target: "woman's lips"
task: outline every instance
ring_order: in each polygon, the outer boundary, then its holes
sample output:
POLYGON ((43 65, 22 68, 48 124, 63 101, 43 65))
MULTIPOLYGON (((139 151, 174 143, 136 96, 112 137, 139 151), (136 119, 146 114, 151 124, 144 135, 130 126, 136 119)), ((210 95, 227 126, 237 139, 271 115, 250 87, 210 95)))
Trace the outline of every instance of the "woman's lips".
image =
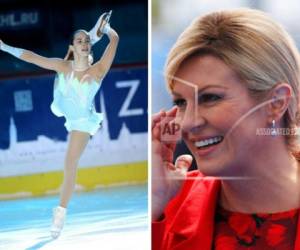
POLYGON ((222 142, 224 138, 223 136, 213 136, 215 137, 210 137, 205 139, 199 140, 193 142, 194 147, 196 147, 196 151, 199 156, 206 156, 210 154, 216 150, 222 142))

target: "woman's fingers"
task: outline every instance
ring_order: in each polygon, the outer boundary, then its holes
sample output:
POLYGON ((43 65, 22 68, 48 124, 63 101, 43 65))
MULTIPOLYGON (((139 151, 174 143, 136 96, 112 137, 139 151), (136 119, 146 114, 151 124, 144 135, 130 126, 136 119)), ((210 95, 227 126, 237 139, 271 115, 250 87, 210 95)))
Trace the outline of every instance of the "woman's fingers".
POLYGON ((164 166, 167 170, 171 170, 172 171, 176 170, 176 169, 173 163, 169 162, 164 162, 164 166))
POLYGON ((178 107, 177 106, 173 106, 171 109, 166 112, 166 115, 169 117, 174 117, 175 118, 177 110, 178 110, 178 107))
POLYGON ((182 155, 177 158, 175 162, 175 168, 185 172, 189 170, 187 169, 191 166, 192 162, 193 159, 191 155, 185 154, 186 155, 182 155))
POLYGON ((152 118, 152 139, 155 139, 160 140, 161 128, 161 124, 162 120, 166 117, 166 112, 163 110, 160 111, 160 112, 153 115, 152 118))
POLYGON ((171 163, 173 162, 173 158, 174 150, 171 150, 173 149, 167 146, 169 145, 163 144, 161 146, 161 156, 163 161, 171 162, 171 163))
POLYGON ((152 130, 154 126, 161 121, 161 119, 165 117, 166 115, 166 111, 162 110, 161 111, 153 115, 152 116, 152 130))
POLYGON ((173 106, 172 108, 167 111, 166 111, 163 109, 153 115, 152 116, 152 123, 156 123, 160 121, 162 119, 160 118, 167 117, 171 117, 175 118, 176 113, 178 108, 176 107, 178 106, 173 106))
POLYGON ((167 147, 171 150, 174 151, 176 146, 177 140, 164 140, 164 135, 162 135, 162 128, 161 123, 157 123, 152 130, 152 142, 156 141, 156 143, 159 143, 167 147))
POLYGON ((177 107, 174 107, 167 111, 163 110, 162 110, 158 113, 154 114, 152 117, 152 140, 154 144, 154 141, 156 145, 155 149, 156 148, 155 152, 160 154, 163 158, 164 157, 168 158, 167 161, 172 162, 173 160, 173 154, 176 146, 177 138, 178 137, 173 137, 172 133, 170 136, 170 131, 173 130, 173 125, 177 110, 177 107), (156 152, 159 148, 160 152, 156 152), (166 151, 168 152, 167 157, 166 155, 166 151), (160 144, 159 146, 156 144, 160 144))
POLYGON ((168 110, 169 111, 161 110, 161 111, 157 113, 152 116, 152 129, 153 129, 155 125, 164 120, 169 123, 176 119, 177 106, 175 106, 168 110))
POLYGON ((161 127, 159 123, 156 123, 152 128, 152 140, 159 140, 160 142, 161 127))
POLYGON ((176 145, 176 140, 170 140, 169 136, 167 132, 169 131, 176 116, 177 108, 178 107, 174 107, 167 111, 163 110, 157 113, 152 116, 152 152, 159 156, 163 162, 163 165, 169 170, 175 170, 175 167, 173 163, 174 152, 176 145), (163 133, 166 132, 166 135, 163 133))

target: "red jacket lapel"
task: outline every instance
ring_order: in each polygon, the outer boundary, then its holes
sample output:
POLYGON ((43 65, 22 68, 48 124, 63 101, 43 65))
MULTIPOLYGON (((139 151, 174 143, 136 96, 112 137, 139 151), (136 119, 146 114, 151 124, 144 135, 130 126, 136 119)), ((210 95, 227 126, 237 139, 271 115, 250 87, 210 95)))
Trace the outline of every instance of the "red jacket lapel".
POLYGON ((215 211, 220 185, 219 181, 210 178, 209 180, 201 179, 203 176, 198 171, 189 174, 189 178, 194 177, 194 180, 188 180, 185 184, 180 194, 171 202, 171 206, 166 210, 166 214, 175 214, 169 226, 169 232, 166 249, 178 250, 193 249, 210 250, 213 234, 214 219, 215 211), (181 205, 179 206, 172 206, 173 202, 181 205), (198 246, 200 242, 202 246, 198 246))
POLYGON ((300 218, 299 218, 300 216, 298 215, 298 223, 296 235, 295 247, 294 249, 296 250, 300 250, 300 218))

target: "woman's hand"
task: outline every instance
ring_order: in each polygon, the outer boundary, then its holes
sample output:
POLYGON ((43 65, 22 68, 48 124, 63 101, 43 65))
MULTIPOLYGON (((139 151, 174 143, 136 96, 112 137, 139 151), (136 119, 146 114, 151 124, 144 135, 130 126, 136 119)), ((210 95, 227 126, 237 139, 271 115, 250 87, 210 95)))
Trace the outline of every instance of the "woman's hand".
POLYGON ((177 194, 181 187, 184 180, 185 180, 187 171, 192 162, 192 157, 189 155, 182 155, 177 158, 175 164, 173 162, 173 157, 176 144, 176 140, 165 140, 164 131, 165 133, 167 125, 169 128, 176 127, 171 125, 176 123, 175 119, 177 110, 177 107, 173 107, 172 109, 166 112, 162 111, 152 116, 152 219, 155 220, 159 219, 163 213, 165 207, 170 200, 177 194))
POLYGON ((99 19, 101 20, 100 23, 99 27, 97 31, 97 36, 100 37, 104 34, 105 34, 104 30, 105 26, 106 25, 108 24, 109 26, 109 21, 112 11, 108 12, 106 12, 101 15, 99 19))
POLYGON ((102 21, 101 25, 100 25, 98 30, 97 31, 97 36, 99 37, 101 37, 105 34, 102 32, 104 27, 106 23, 105 21, 102 21))

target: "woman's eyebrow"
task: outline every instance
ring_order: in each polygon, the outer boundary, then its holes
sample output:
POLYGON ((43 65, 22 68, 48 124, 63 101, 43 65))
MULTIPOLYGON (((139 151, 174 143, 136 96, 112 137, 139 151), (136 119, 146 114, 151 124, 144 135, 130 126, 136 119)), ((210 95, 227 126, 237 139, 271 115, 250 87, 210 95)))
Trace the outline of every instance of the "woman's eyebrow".
POLYGON ((208 89, 211 88, 227 89, 229 88, 227 86, 223 86, 215 84, 211 85, 208 85, 198 89, 198 93, 204 92, 203 91, 208 89))
POLYGON ((181 94, 174 91, 171 92, 172 95, 177 97, 181 97, 181 94))
POLYGON ((78 41, 85 40, 86 41, 90 41, 90 38, 77 38, 74 40, 78 41))
MULTIPOLYGON (((200 88, 197 88, 196 84, 194 88, 195 89, 196 89, 198 94, 210 88, 217 88, 224 89, 228 89, 228 87, 226 86, 222 86, 214 84, 212 85, 207 85, 200 88)), ((170 93, 174 96, 181 97, 181 94, 175 91, 173 91, 170 93)))

